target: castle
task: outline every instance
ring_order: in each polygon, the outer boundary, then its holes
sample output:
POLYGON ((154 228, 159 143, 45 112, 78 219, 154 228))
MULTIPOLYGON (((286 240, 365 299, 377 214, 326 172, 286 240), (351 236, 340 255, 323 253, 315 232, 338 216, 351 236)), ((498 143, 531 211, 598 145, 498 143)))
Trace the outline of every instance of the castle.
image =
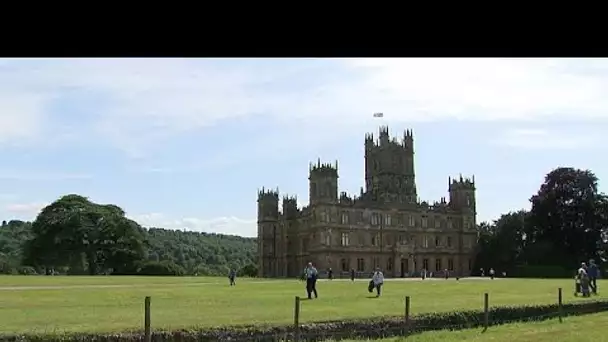
POLYGON ((307 263, 312 261, 321 272, 332 267, 335 273, 348 272, 352 269, 358 272, 371 272, 379 266, 387 277, 406 277, 424 270, 431 272, 449 270, 451 274, 463 276, 470 275, 477 240, 474 178, 448 179, 449 201, 444 198, 432 204, 418 200, 415 178, 414 161, 414 138, 411 130, 406 130, 401 141, 389 137, 388 126, 379 129, 379 139, 374 140, 373 134, 365 134, 365 190, 361 189, 360 196, 352 197, 338 191, 338 164, 329 164, 318 162, 309 166, 309 205, 299 210, 296 197, 282 197, 282 211, 279 211, 279 191, 262 189, 258 194, 258 271, 260 277, 298 277, 307 263))

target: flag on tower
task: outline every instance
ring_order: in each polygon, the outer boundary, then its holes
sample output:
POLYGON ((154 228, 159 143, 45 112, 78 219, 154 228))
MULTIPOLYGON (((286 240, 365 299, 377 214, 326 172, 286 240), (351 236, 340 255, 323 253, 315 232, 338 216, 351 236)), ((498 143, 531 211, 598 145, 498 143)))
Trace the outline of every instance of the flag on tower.
POLYGON ((383 118, 384 114, 382 113, 375 113, 374 112, 373 117, 378 118, 383 118))

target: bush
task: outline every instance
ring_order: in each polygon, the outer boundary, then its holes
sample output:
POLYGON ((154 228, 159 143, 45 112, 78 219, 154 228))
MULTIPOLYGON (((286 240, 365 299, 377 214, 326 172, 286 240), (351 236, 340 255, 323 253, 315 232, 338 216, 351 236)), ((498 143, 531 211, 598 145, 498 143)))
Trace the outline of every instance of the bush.
POLYGON ((144 263, 138 272, 139 275, 158 276, 183 276, 186 272, 182 267, 171 261, 162 261, 160 262, 150 261, 145 263, 144 263))
MULTIPOLYGON (((303 324, 300 329, 300 336, 302 341, 322 341, 330 339, 375 339, 403 335, 408 335, 419 332, 436 330, 472 328, 482 326, 484 321, 484 313, 480 311, 462 311, 458 312, 433 313, 415 316, 410 319, 409 326, 405 326, 404 317, 389 317, 303 324)), ((154 331, 151 341, 178 341, 182 342, 193 341, 261 341, 293 340, 294 334, 293 326, 243 326, 239 327, 214 328, 205 330, 154 331)), ((500 307, 490 310, 489 325, 495 325, 518 321, 543 320, 556 317, 558 313, 558 304, 549 305, 514 307, 500 307)), ((101 335, 86 334, 7 336, 0 337, 0 341, 23 341, 40 342, 44 341, 117 342, 143 341, 143 333, 125 333, 101 335)), ((563 304, 562 309, 563 315, 577 315, 608 311, 608 301, 590 301, 581 303, 563 304)))
POLYGON ((239 270, 239 276, 252 277, 257 277, 258 269, 256 265, 254 264, 248 264, 239 270))
POLYGON ((23 266, 19 268, 18 273, 22 275, 36 275, 38 274, 35 268, 30 266, 23 266))
POLYGON ((511 274, 507 274, 511 277, 520 278, 573 278, 576 272, 573 270, 567 269, 561 266, 548 265, 544 265, 530 266, 527 265, 523 266, 517 266, 511 274))

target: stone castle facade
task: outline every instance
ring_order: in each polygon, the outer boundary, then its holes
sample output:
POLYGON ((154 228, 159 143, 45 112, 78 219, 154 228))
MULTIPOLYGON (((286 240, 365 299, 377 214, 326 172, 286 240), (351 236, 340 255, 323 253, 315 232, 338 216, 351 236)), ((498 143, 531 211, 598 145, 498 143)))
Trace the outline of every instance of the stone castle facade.
POLYGON ((258 194, 258 265, 260 277, 298 277, 307 263, 312 261, 321 272, 332 267, 335 273, 347 272, 353 269, 359 272, 371 272, 379 266, 387 277, 407 277, 424 269, 430 272, 449 270, 451 274, 466 276, 470 274, 477 240, 475 188, 474 178, 448 179, 449 199, 443 198, 432 204, 418 200, 414 165, 414 140, 412 131, 406 130, 401 141, 389 136, 388 127, 380 127, 378 140, 374 140, 373 134, 365 134, 365 187, 358 196, 352 197, 343 192, 339 194, 337 161, 334 165, 318 162, 309 166, 309 206, 299 209, 296 197, 282 197, 282 210, 279 210, 279 191, 262 189, 258 194))

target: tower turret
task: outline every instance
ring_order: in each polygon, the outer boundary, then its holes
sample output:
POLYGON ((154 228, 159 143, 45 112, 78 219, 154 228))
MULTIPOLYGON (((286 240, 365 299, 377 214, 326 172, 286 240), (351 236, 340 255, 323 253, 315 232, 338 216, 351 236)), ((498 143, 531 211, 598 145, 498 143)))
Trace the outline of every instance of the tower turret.
POLYGON ((282 208, 283 216, 288 220, 296 219, 298 215, 299 211, 297 201, 297 196, 289 197, 291 196, 284 196, 282 202, 282 208))
POLYGON ((258 228, 257 236, 258 248, 258 276, 263 277, 270 277, 278 275, 277 255, 278 243, 280 243, 280 233, 278 225, 279 217, 279 194, 278 190, 269 190, 262 188, 258 193, 258 220, 257 224, 258 228))
POLYGON ((309 201, 311 205, 318 203, 336 203, 338 200, 338 162, 336 161, 334 165, 327 163, 321 163, 320 158, 316 164, 310 164, 309 171, 309 201))
POLYGON ((414 153, 413 134, 412 130, 405 130, 403 138, 401 142, 396 139, 390 139, 389 130, 387 126, 381 126, 379 130, 379 139, 375 142, 371 133, 366 134, 365 139, 365 168, 366 192, 372 195, 372 198, 383 201, 391 201, 409 203, 415 203, 417 199, 417 193, 415 180, 414 161, 414 153))
POLYGON ((263 188, 258 191, 258 222, 269 221, 277 221, 279 214, 278 208, 279 198, 279 194, 278 190, 270 190, 263 188))
POLYGON ((453 179, 450 177, 448 181, 449 185, 449 194, 450 200, 449 204, 453 209, 461 211, 469 211, 475 214, 476 210, 475 185, 475 180, 474 176, 470 178, 466 178, 460 175, 458 179, 453 179))

